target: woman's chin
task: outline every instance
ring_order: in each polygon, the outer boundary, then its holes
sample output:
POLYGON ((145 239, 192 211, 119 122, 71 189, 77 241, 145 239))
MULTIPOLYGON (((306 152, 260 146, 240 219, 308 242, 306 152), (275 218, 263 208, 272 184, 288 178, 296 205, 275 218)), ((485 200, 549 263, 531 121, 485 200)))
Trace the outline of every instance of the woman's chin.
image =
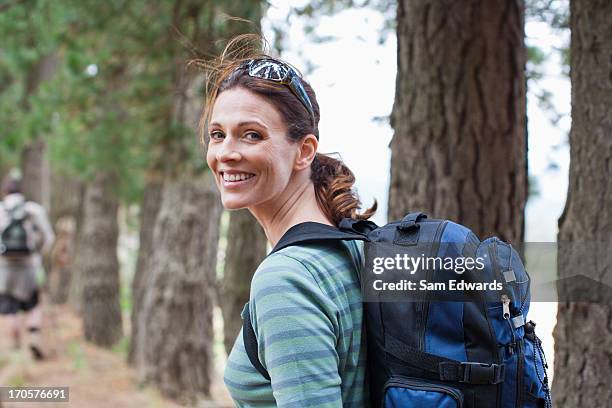
POLYGON ((243 209, 247 207, 248 207, 248 203, 247 203, 242 200, 238 200, 231 198, 227 197, 222 197, 222 203, 223 207, 227 210, 236 210, 243 209))

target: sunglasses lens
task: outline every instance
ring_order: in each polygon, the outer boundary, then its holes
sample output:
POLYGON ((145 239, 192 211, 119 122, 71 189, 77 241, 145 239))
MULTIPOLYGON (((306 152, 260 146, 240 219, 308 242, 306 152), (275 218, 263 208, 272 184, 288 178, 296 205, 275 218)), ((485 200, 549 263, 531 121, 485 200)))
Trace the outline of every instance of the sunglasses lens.
POLYGON ((289 72, 289 68, 275 61, 267 60, 259 60, 252 63, 250 67, 249 74, 256 77, 277 81, 282 81, 287 77, 289 72))

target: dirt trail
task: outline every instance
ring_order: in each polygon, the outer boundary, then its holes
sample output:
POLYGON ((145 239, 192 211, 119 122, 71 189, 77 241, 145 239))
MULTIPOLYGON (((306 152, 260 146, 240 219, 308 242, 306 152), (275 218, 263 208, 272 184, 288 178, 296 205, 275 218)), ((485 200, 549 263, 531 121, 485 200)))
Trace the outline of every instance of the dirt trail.
MULTIPOLYGON (((2 408, 59 407, 115 408, 134 407, 179 407, 184 406, 164 398, 152 387, 139 387, 135 371, 125 363, 125 353, 121 348, 125 349, 125 342, 116 347, 113 351, 99 348, 84 341, 81 334, 81 322, 77 315, 67 306, 54 306, 45 304, 45 325, 43 332, 48 358, 41 362, 34 362, 25 346, 20 350, 12 350, 6 319, 0 317, 0 386, 69 386, 70 399, 69 403, 1 403, 2 408)), ((223 408, 232 406, 219 374, 212 390, 213 400, 201 401, 196 407, 210 407, 223 408)))

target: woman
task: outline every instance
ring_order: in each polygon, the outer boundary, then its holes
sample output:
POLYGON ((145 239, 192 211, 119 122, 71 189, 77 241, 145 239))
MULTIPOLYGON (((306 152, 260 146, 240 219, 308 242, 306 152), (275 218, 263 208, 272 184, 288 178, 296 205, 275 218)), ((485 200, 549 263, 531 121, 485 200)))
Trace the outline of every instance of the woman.
MULTIPOLYGON (((225 52, 221 60, 203 119, 207 149, 207 162, 215 177, 224 207, 231 210, 248 208, 263 228, 270 243, 273 247, 289 229, 301 223, 312 222, 336 226, 343 217, 367 219, 375 212, 376 204, 362 214, 357 213, 361 203, 351 189, 354 182, 354 175, 342 162, 317 152, 319 108, 314 91, 289 64, 256 52, 232 60, 225 52)), ((225 373, 225 382, 237 406, 296 407, 365 406, 365 343, 362 339, 362 306, 356 266, 361 264, 361 246, 355 241, 343 241, 337 246, 314 244, 288 247, 268 256, 257 269, 251 283, 250 300, 250 316, 257 339, 259 359, 270 375, 269 382, 249 362, 240 332, 230 354, 225 373)))

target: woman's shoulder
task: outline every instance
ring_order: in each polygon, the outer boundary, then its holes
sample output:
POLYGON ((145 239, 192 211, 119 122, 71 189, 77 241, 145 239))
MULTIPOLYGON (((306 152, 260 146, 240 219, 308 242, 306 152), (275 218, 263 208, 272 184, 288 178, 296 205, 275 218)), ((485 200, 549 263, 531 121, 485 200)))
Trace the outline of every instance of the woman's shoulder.
POLYGON ((251 291, 255 292, 262 287, 267 289, 287 285, 301 285, 327 286, 332 281, 342 280, 343 277, 352 281, 352 277, 356 278, 355 269, 362 265, 362 250, 361 242, 355 241, 338 241, 334 244, 326 243, 313 243, 296 245, 284 248, 266 257, 257 269, 253 278, 251 291))
POLYGON ((282 285, 294 285, 299 282, 303 285, 309 282, 316 283, 312 275, 311 269, 307 265, 311 263, 311 251, 302 249, 297 247, 291 247, 291 251, 286 248, 280 251, 268 255, 261 263, 254 274, 251 286, 251 293, 257 293, 259 289, 268 288, 275 288, 282 289, 282 285))
POLYGON ((276 268, 280 266, 286 266, 303 270, 307 270, 314 272, 320 269, 329 270, 330 265, 360 262, 363 254, 362 241, 342 241, 338 240, 333 242, 322 242, 304 243, 297 245, 287 247, 269 255, 262 263, 258 269, 276 268))

